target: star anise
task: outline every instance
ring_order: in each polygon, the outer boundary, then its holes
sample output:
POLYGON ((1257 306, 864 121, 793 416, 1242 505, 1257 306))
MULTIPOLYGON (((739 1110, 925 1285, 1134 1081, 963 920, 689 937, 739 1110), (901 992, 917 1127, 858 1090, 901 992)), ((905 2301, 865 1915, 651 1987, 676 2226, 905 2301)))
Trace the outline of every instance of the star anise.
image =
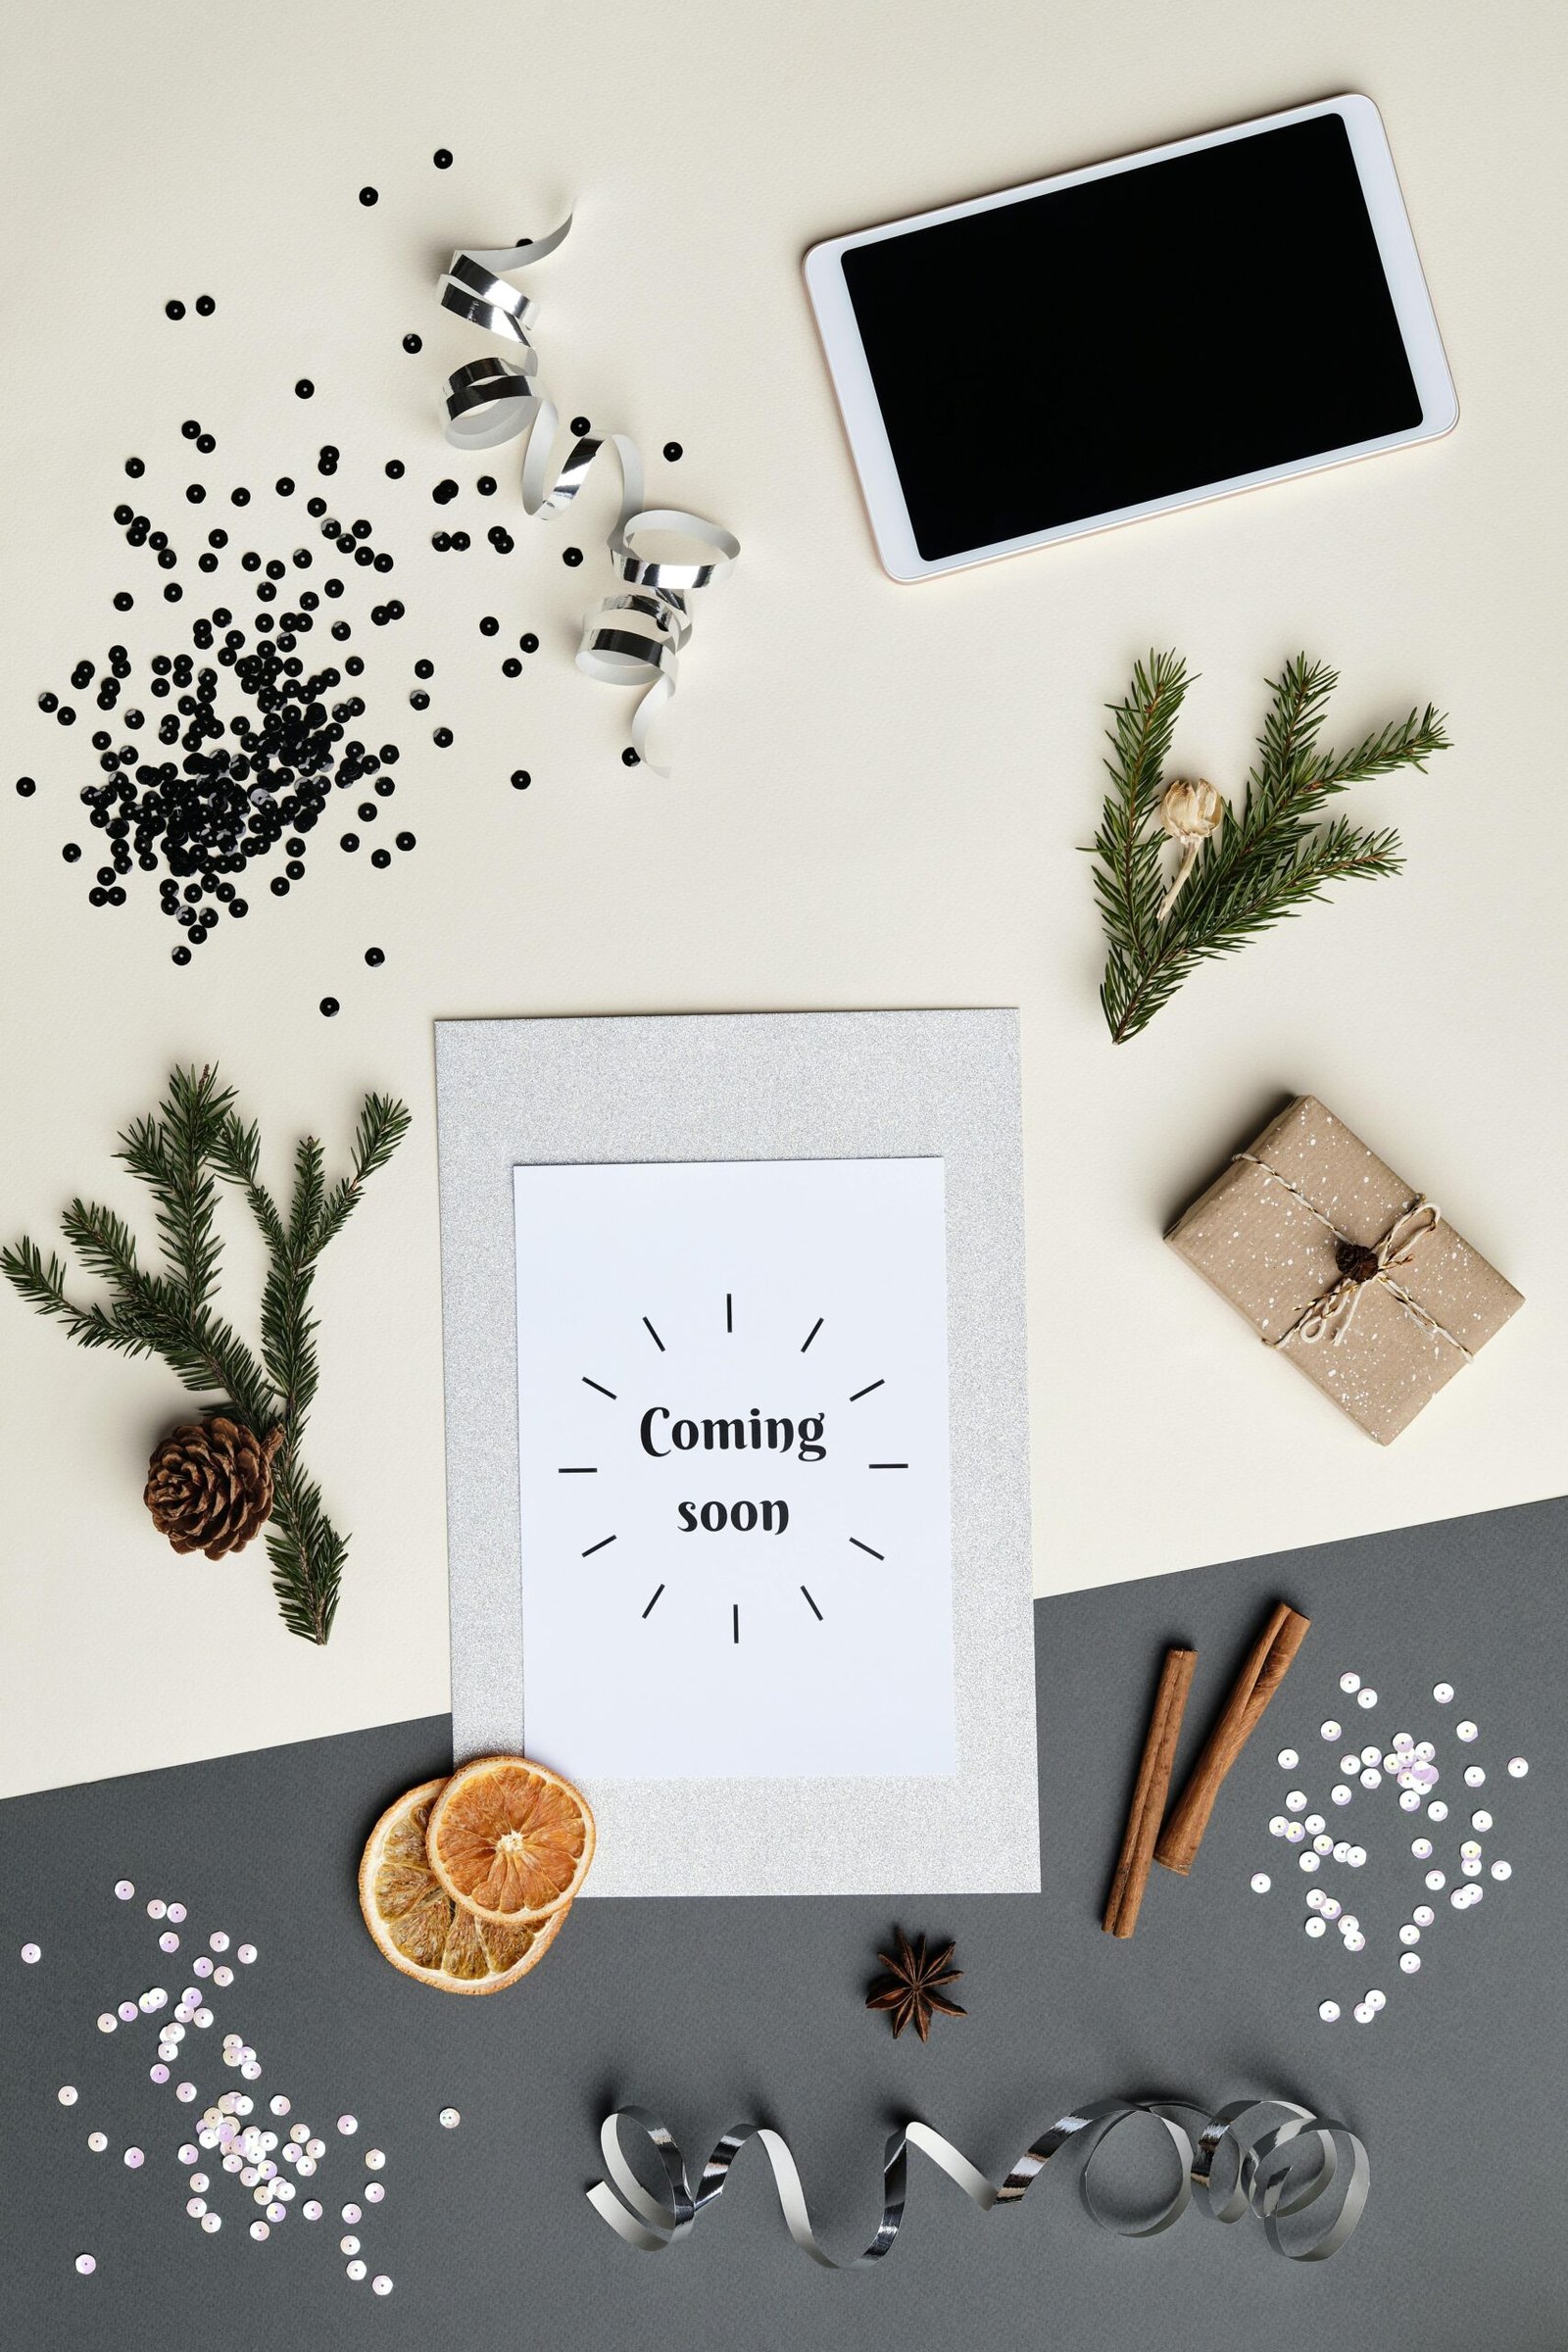
POLYGON ((911 2022, 923 2043, 928 2037, 934 2012, 960 2018, 967 2012, 939 1989, 958 1980, 963 1972, 950 1965, 955 1946, 952 1940, 929 1954, 923 1934, 912 1946, 901 1927, 896 1929, 897 1953, 877 1952, 888 1975, 878 1980, 866 1999, 867 2008, 889 2012, 893 2034, 897 2038, 911 2022))

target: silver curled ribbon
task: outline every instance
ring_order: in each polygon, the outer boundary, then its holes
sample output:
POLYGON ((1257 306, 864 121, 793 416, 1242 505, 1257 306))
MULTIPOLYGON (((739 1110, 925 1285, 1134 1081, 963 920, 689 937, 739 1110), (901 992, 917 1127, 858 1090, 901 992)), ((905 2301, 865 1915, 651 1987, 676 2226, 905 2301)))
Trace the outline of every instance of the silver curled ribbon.
POLYGON ((736 2126, 720 2136, 693 2187, 680 2148, 661 2120, 637 2106, 614 2109, 603 2122, 600 2142, 609 2179, 587 2189, 588 2201, 623 2242, 639 2251, 662 2252, 689 2235, 703 2210, 718 2200, 741 2149, 756 2138, 768 2158, 786 2228, 796 2245, 824 2270, 859 2270, 887 2256, 899 2235, 906 2204, 908 2148, 921 2151, 982 2211, 1018 2202, 1060 2151, 1071 2146, 1082 2159, 1078 2175, 1080 2201, 1098 2228, 1134 2239, 1157 2235, 1177 2223, 1190 2203, 1216 2222, 1232 2224, 1250 2210, 1260 2220, 1272 2250, 1292 2261, 1324 2261, 1353 2234, 1365 2206, 1370 2176, 1366 2149, 1354 2133, 1290 2100, 1245 2098, 1216 2109, 1182 2097, 1111 2097, 1093 2101, 1058 2119, 1016 2160, 1000 2187, 931 2127, 912 2120, 886 2139, 883 2161, 883 2214, 875 2235, 861 2254, 841 2262, 824 2251, 812 2230, 798 2167, 784 2135, 764 2125, 736 2126), (1154 2118, 1168 2133, 1179 2168, 1178 2185, 1151 2215, 1132 2222, 1112 2217, 1096 2190, 1095 2157, 1118 2126, 1139 2115, 1154 2118), (632 2169, 621 2142, 623 2125, 641 2132, 667 2189, 662 2197, 648 2191, 632 2169))
POLYGON ((691 595, 728 573, 740 555, 739 541, 725 528, 684 510, 645 507, 642 460, 633 439, 622 433, 576 436, 559 466, 553 464, 561 416, 538 377, 539 360, 528 333, 538 303, 509 280, 558 251, 571 228, 570 215, 550 235, 510 248, 457 251, 439 282, 439 304, 457 318, 518 347, 514 358, 490 357, 461 367, 447 379, 444 398, 447 442, 471 452, 517 439, 524 441, 520 486, 527 516, 555 516, 572 505, 601 450, 610 449, 618 463, 622 488, 620 511, 608 547, 621 588, 596 605, 586 616, 575 665, 586 674, 609 684, 645 687, 633 718, 632 747, 657 775, 668 775, 648 751, 653 720, 674 695, 679 656, 691 635, 691 595))

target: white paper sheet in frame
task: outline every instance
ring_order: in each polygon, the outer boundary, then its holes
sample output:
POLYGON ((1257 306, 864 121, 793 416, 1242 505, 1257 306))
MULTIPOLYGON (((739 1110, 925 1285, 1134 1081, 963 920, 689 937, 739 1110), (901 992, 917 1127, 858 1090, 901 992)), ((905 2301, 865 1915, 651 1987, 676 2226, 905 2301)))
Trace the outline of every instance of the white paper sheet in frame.
POLYGON ((519 1474, 525 1717, 532 1754, 581 1779, 949 1775, 955 1771, 944 1180, 940 1158, 521 1167, 515 1169, 519 1474))

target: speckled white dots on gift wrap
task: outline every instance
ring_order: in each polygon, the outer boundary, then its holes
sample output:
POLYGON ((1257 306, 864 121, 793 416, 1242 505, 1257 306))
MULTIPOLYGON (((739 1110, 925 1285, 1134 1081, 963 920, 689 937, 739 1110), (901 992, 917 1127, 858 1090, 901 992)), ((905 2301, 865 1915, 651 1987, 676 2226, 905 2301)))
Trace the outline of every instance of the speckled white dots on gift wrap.
MULTIPOLYGON (((1381 1281, 1363 1284, 1353 1320, 1339 1338, 1305 1344, 1294 1327, 1340 1280, 1334 1228, 1352 1242, 1374 1249, 1421 1196, 1310 1095, 1293 1102, 1221 1174, 1168 1234, 1170 1245, 1248 1319, 1272 1350, 1296 1364, 1378 1443, 1389 1444, 1495 1333, 1523 1303, 1522 1296, 1444 1219, 1415 1242, 1396 1278, 1443 1332, 1429 1331, 1381 1281)), ((1423 1171, 1432 1195, 1441 1198, 1441 1172, 1423 1171)))

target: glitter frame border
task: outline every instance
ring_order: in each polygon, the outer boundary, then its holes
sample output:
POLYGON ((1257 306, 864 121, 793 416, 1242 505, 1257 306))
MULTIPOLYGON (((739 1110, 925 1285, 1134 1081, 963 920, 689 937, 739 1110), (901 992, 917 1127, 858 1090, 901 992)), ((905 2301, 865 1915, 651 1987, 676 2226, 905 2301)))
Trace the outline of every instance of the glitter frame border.
POLYGON ((1035 1728, 1018 1015, 1013 1009, 445 1020, 436 1024, 454 1745, 456 1758, 524 1747, 516 1415, 514 1166, 526 1163, 939 1155, 946 1161, 956 1709, 959 1766, 956 1777, 594 1781, 584 1788, 600 1824, 599 1851, 587 1895, 1034 1892, 1040 1886, 1035 1728))

